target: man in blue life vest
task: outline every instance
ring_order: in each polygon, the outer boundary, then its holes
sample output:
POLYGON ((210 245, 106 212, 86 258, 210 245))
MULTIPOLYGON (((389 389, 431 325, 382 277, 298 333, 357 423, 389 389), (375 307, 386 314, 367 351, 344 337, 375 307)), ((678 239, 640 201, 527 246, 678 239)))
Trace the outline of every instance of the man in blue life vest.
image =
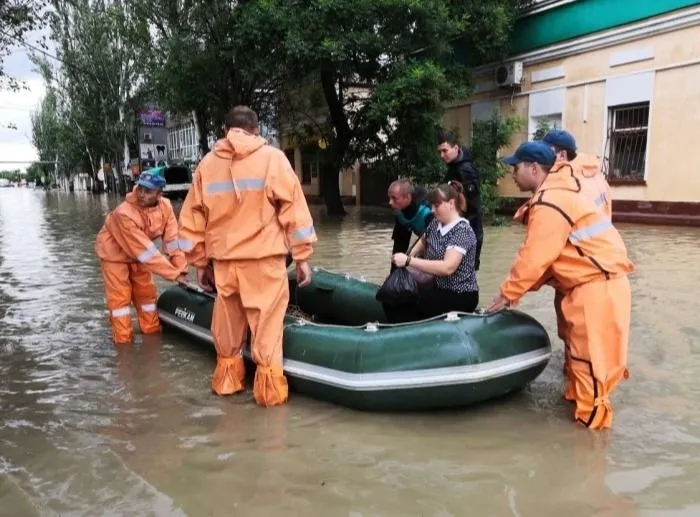
MULTIPOLYGON (((415 186, 409 178, 401 178, 391 183, 387 191, 390 207, 394 210, 395 224, 392 235, 393 243, 392 255, 398 253, 406 253, 409 247, 412 233, 419 237, 422 235, 434 216, 427 200, 427 192, 421 187, 415 186)), ((396 268, 392 263, 391 272, 396 268)))

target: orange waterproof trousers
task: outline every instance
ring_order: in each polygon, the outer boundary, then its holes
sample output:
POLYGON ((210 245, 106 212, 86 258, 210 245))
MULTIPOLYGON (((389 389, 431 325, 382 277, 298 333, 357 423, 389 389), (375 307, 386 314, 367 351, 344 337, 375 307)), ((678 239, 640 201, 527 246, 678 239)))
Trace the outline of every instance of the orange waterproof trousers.
POLYGON ((156 304, 157 296, 152 274, 139 264, 131 264, 105 261, 101 261, 102 274, 113 339, 116 344, 127 343, 133 341, 133 332, 130 306, 133 302, 137 310, 139 327, 143 334, 151 334, 160 332, 161 328, 156 304))
POLYGON ((212 390, 219 395, 229 395, 244 390, 245 371, 241 352, 248 326, 252 335, 251 346, 252 356, 257 366, 254 384, 254 397, 258 404, 267 407, 283 404, 288 400, 288 384, 283 372, 282 340, 284 319, 289 299, 289 289, 284 255, 254 260, 214 261, 214 274, 217 292, 212 319, 212 333, 217 352, 217 362, 212 381, 212 390))
POLYGON ((613 412, 609 396, 620 381, 628 377, 627 356, 631 317, 631 291, 628 278, 624 276, 609 280, 591 282, 578 286, 565 295, 561 306, 564 317, 569 324, 568 333, 569 357, 573 396, 576 404, 574 420, 591 429, 611 428, 613 412))
POLYGON ((557 321, 558 336, 564 343, 564 356, 563 373, 567 379, 566 388, 564 396, 565 399, 574 402, 575 398, 573 394, 573 389, 570 362, 570 353, 567 334, 569 326, 562 311, 561 306, 565 293, 555 288, 554 305, 557 321))

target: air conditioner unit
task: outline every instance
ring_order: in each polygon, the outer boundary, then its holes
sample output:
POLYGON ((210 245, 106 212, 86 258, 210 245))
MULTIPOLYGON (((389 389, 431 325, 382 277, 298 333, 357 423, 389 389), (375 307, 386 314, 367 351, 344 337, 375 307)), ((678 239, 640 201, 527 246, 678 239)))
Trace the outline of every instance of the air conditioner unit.
POLYGON ((510 63, 499 65, 495 72, 495 82, 500 87, 520 86, 523 79, 523 61, 515 61, 510 63))

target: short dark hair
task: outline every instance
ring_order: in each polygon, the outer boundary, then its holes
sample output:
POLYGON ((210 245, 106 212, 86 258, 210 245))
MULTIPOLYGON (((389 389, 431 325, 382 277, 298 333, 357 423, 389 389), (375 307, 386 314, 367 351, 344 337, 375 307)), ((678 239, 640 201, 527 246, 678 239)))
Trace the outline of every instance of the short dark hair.
POLYGON ((555 152, 560 153, 558 152, 564 151, 566 152, 567 160, 568 161, 570 162, 576 159, 577 155, 576 151, 570 150, 572 149, 567 149, 556 146, 554 146, 555 150, 555 152))
POLYGON ((226 115, 225 122, 226 129, 238 128, 246 130, 252 130, 258 128, 259 123, 257 114, 253 110, 246 106, 239 105, 232 108, 226 115))
POLYGON ((397 186, 403 195, 412 195, 415 191, 415 187, 411 179, 407 178, 399 178, 391 183, 389 187, 397 186))
POLYGON ((438 146, 444 143, 448 143, 449 145, 454 146, 459 145, 459 141, 455 131, 440 129, 437 135, 437 144, 438 146))

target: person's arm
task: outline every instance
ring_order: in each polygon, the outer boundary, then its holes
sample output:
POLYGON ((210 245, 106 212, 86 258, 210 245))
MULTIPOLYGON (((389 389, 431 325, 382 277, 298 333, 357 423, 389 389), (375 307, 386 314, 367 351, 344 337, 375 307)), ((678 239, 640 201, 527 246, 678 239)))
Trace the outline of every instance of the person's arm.
POLYGON ((443 260, 431 260, 414 257, 408 257, 408 260, 404 266, 411 266, 426 273, 438 276, 450 276, 456 271, 465 255, 454 249, 448 249, 445 254, 443 260))
POLYGON ((410 257, 405 265, 414 267, 423 272, 439 276, 449 276, 454 274, 467 253, 468 250, 476 247, 476 239, 474 233, 467 226, 457 226, 450 232, 446 250, 442 260, 431 260, 414 257, 410 257))
POLYGON ((425 249, 425 234, 421 235, 418 240, 415 244, 409 255, 412 257, 417 257, 424 253, 425 249))
POLYGON ((522 296, 538 284, 543 277, 549 277, 548 270, 552 264, 560 255, 566 243, 571 230, 571 225, 560 213, 545 205, 535 205, 530 209, 527 235, 525 241, 521 247, 509 273, 500 288, 500 295, 511 303, 519 301, 522 296))
POLYGON ((187 270, 187 261, 181 246, 178 231, 178 224, 173 211, 171 203, 169 201, 165 203, 167 214, 167 218, 163 238, 163 248, 171 263, 177 268, 184 272, 187 270))
POLYGON ((205 268, 208 264, 205 248, 205 238, 207 223, 207 212, 203 202, 201 174, 199 167, 194 175, 192 183, 180 211, 179 222, 180 248, 185 252, 185 257, 188 264, 191 264, 200 269, 205 268))
POLYGON ((274 199, 278 205, 277 217, 287 237, 287 242, 295 263, 307 262, 313 253, 313 244, 318 240, 314 226, 314 222, 304 196, 304 192, 297 176, 285 156, 281 154, 277 164, 272 163, 268 166, 277 168, 276 174, 270 176, 272 181, 270 185, 274 199))
POLYGON ((112 236, 126 254, 140 263, 150 272, 171 281, 176 280, 183 270, 174 266, 157 248, 151 240, 131 218, 116 211, 111 214, 108 228, 112 236))
POLYGON ((393 244, 392 251, 392 255, 396 253, 405 253, 408 249, 410 242, 412 231, 408 228, 404 227, 398 220, 396 220, 392 234, 393 244))

